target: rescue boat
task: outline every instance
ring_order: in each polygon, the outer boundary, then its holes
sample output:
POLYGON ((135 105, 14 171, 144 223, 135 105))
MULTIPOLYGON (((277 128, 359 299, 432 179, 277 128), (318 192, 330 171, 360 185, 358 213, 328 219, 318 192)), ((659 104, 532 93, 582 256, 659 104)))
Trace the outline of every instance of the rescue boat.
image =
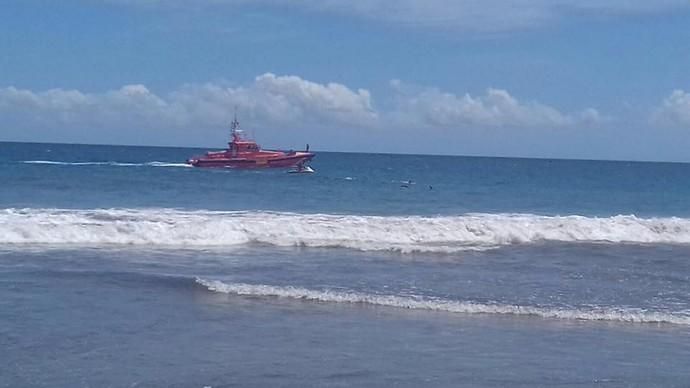
POLYGON ((192 166, 197 167, 236 168, 304 168, 309 161, 316 155, 309 151, 309 144, 304 151, 289 151, 263 150, 259 144, 245 136, 235 116, 231 124, 231 139, 226 150, 218 151, 209 151, 204 155, 191 157, 186 162, 192 166))

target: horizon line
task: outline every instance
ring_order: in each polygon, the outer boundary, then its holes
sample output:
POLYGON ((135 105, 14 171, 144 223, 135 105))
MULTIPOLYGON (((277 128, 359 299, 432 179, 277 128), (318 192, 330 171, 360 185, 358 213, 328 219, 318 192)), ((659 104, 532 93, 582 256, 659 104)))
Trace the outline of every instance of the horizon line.
MULTIPOLYGON (((567 157, 523 156, 470 155, 452 154, 411 153, 401 152, 364 152, 352 151, 314 150, 314 152, 354 154, 390 155, 413 156, 451 157, 470 158, 487 158, 510 159, 544 160, 561 161, 602 162, 625 163, 655 163, 678 164, 690 164, 690 161, 637 160, 615 159, 572 158, 567 157)), ((109 144, 87 143, 24 141, 0 140, 0 144, 4 143, 27 144, 63 145, 80 146, 119 147, 158 148, 200 149, 216 149, 220 147, 194 146, 158 145, 109 144)))

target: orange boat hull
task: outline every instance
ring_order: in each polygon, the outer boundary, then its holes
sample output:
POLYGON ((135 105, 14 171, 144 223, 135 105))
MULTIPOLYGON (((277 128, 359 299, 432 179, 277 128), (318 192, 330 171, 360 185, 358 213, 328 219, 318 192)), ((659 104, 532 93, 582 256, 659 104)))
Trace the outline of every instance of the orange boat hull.
POLYGON ((260 155, 255 156, 251 155, 231 157, 225 153, 205 156, 191 159, 186 162, 195 167, 224 168, 241 168, 245 169, 268 168, 291 168, 310 161, 315 155, 309 152, 304 152, 284 153, 272 152, 271 155, 264 156, 260 155))

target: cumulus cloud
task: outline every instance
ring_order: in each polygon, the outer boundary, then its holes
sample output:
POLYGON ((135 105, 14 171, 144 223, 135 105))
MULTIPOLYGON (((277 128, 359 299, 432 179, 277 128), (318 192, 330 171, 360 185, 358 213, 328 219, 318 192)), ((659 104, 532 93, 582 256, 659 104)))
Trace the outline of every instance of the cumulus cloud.
MULTIPOLYGON (((434 87, 411 95, 403 95, 399 100, 399 107, 395 113, 397 121, 411 123, 419 127, 461 128, 466 127, 542 127, 557 128, 579 126, 590 126, 602 122, 602 117, 595 109, 589 108, 581 112, 573 114, 565 114, 552 107, 535 102, 520 102, 505 90, 489 88, 484 96, 474 97, 468 94, 461 96, 439 90, 434 87)), ((404 90, 399 81, 393 81, 392 86, 399 91, 404 90)))
POLYGON ((680 90, 675 90, 662 102, 661 106, 656 109, 652 115, 652 123, 661 126, 663 126, 690 128, 690 93, 680 90))
POLYGON ((336 83, 321 84, 305 80, 297 76, 277 76, 269 72, 257 77, 252 85, 231 88, 209 83, 201 85, 186 85, 170 94, 168 99, 173 111, 177 117, 177 121, 185 125, 202 122, 211 126, 226 122, 234 106, 238 108, 244 116, 261 125, 302 124, 318 124, 322 126, 334 126, 346 124, 355 124, 359 126, 369 126, 377 120, 377 114, 372 105, 370 93, 365 89, 352 90, 344 85, 336 83))
POLYGON ((363 18, 396 23, 491 32, 532 27, 541 25, 574 15, 587 15, 599 17, 603 15, 613 16, 659 12, 664 12, 689 6, 687 0, 503 0, 365 0, 358 1, 338 0, 206 0, 191 2, 180 0, 106 0, 117 3, 177 7, 182 7, 211 5, 215 6, 222 5, 236 6, 245 4, 300 8, 310 11, 351 15, 363 18))
POLYGON ((41 92, 37 92, 9 87, 0 90, 0 110, 5 118, 12 118, 16 120, 44 125, 67 124, 74 124, 97 125, 105 123, 114 124, 135 120, 151 124, 161 121, 161 113, 165 113, 167 102, 152 93, 144 85, 126 85, 119 89, 100 94, 89 94, 75 90, 53 89, 41 92))
POLYGON ((433 88, 415 89, 398 81, 391 82, 396 102, 387 111, 376 110, 370 92, 364 89, 355 90, 339 83, 317 83, 294 76, 280 76, 267 73, 257 77, 248 85, 229 87, 214 83, 184 85, 165 95, 158 95, 143 85, 126 85, 118 89, 101 93, 86 93, 75 90, 56 89, 38 92, 10 87, 0 89, 0 112, 6 125, 43 130, 66 128, 88 128, 94 131, 113 129, 148 130, 207 130, 227 127, 233 113, 233 107, 237 107, 243 119, 256 128, 291 128, 318 129, 323 131, 354 130, 385 131, 389 130, 431 128, 477 130, 484 128, 548 128, 581 127, 599 123, 602 118, 596 110, 588 109, 582 112, 569 114, 538 102, 522 102, 503 89, 489 89, 483 96, 458 95, 433 88))
POLYGON ((46 125, 76 125, 102 127, 114 127, 135 126, 140 128, 199 127, 209 128, 226 125, 232 115, 233 107, 237 106, 245 117, 251 117, 256 125, 270 125, 291 124, 329 126, 352 124, 363 127, 374 124, 378 116, 372 106, 369 91, 361 89, 354 91, 341 84, 335 83, 321 84, 308 81, 296 76, 279 76, 267 73, 257 77, 251 85, 232 88, 210 83, 198 85, 186 85, 164 96, 158 96, 142 85, 126 85, 119 89, 102 93, 85 93, 75 90, 54 89, 42 92, 36 92, 9 87, 0 90, 0 111, 6 117, 13 117, 16 122, 46 125))

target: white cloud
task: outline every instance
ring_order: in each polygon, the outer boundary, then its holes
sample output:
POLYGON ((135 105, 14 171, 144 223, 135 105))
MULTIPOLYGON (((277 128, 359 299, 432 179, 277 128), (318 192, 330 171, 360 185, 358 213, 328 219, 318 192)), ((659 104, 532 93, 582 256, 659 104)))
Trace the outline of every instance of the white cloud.
POLYGON ((167 102, 152 93, 143 85, 126 85, 119 89, 101 94, 89 94, 75 90, 53 89, 41 92, 34 92, 11 87, 0 89, 0 110, 5 118, 14 118, 19 121, 47 125, 72 124, 77 123, 88 125, 108 124, 113 125, 137 121, 152 124, 160 121, 161 114, 165 113, 167 102))
POLYGON ((252 128, 299 128, 332 131, 357 129, 384 132, 390 130, 428 128, 445 128, 459 130, 480 130, 484 128, 548 128, 581 127, 599 123, 602 119, 596 110, 588 109, 580 113, 567 114, 547 105, 534 102, 521 102, 502 89, 489 89, 485 95, 474 97, 468 94, 460 96, 433 88, 415 89, 398 81, 390 81, 398 104, 385 111, 375 109, 370 92, 364 89, 354 90, 340 83, 317 83, 294 76, 277 76, 267 72, 245 86, 228 87, 213 83, 185 85, 163 96, 155 94, 143 85, 126 85, 118 89, 101 93, 85 93, 80 91, 59 89, 37 92, 9 87, 0 89, 0 113, 6 125, 34 130, 37 134, 64 129, 87 128, 93 133, 114 129, 123 131, 121 137, 140 135, 140 130, 182 131, 226 128, 233 114, 233 107, 237 107, 243 121, 250 123, 252 128))
POLYGON ((255 85, 256 92, 261 96, 271 96, 277 103, 293 107, 300 115, 312 117, 318 120, 323 120, 364 125, 370 123, 378 117, 371 104, 370 92, 364 89, 359 89, 355 92, 342 84, 330 83, 324 85, 304 80, 296 76, 285 76, 279 77, 269 73, 257 77, 255 85))
MULTIPOLYGON (((469 127, 491 127, 558 128, 578 126, 591 126, 601 122, 602 118, 596 110, 591 108, 579 113, 571 114, 565 114, 552 107, 535 102, 521 102, 504 90, 489 88, 484 96, 474 97, 468 94, 461 96, 431 88, 412 94, 401 94, 395 120, 422 127, 460 128, 469 127)), ((405 90, 398 80, 392 82, 392 86, 399 91, 405 90)))
POLYGON ((173 128, 194 127, 209 128, 227 125, 236 105, 244 117, 250 117, 255 125, 291 124, 329 126, 352 124, 362 127, 370 125, 376 121, 377 115, 372 106, 369 91, 361 89, 354 91, 338 83, 319 84, 293 76, 279 76, 267 73, 257 77, 253 83, 246 87, 229 88, 214 84, 186 85, 162 97, 151 92, 143 85, 126 85, 119 89, 99 94, 59 89, 37 92, 9 87, 0 90, 0 111, 6 118, 13 117, 15 122, 43 125, 76 125, 109 128, 133 127, 144 128, 173 128))
POLYGON ((179 123, 183 125, 197 125, 201 123, 208 126, 217 126, 228 122, 233 109, 236 105, 244 117, 250 118, 252 122, 258 125, 305 125, 334 126, 346 124, 354 124, 367 127, 376 121, 377 115, 372 106, 370 94, 367 90, 361 89, 354 91, 341 84, 335 83, 321 84, 305 80, 296 76, 277 76, 270 73, 257 76, 253 84, 246 87, 229 88, 209 83, 201 85, 186 85, 168 96, 169 104, 179 123))
MULTIPOLYGON (((366 18, 406 24, 486 32, 507 31, 517 29, 531 28, 555 22, 573 15, 584 15, 589 17, 616 16, 666 11, 689 6, 687 0, 660 0, 656 1, 640 0, 423 0, 369 0, 356 2, 344 0, 298 0, 293 2, 312 9, 334 10, 353 14, 366 18)), ((280 1, 264 0, 279 3, 280 1)))
POLYGON ((260 4, 282 7, 295 7, 311 11, 351 15, 363 18, 396 23, 492 32, 532 27, 552 22, 573 15, 584 15, 593 17, 663 12, 690 6, 687 0, 487 0, 364 0, 357 1, 341 0, 205 0, 192 2, 178 0, 107 0, 116 3, 177 7, 200 7, 206 5, 228 5, 233 6, 249 4, 253 6, 260 4))
POLYGON ((652 123, 660 126, 683 127, 690 128, 690 93, 680 90, 675 90, 670 94, 654 112, 651 119, 652 123))

